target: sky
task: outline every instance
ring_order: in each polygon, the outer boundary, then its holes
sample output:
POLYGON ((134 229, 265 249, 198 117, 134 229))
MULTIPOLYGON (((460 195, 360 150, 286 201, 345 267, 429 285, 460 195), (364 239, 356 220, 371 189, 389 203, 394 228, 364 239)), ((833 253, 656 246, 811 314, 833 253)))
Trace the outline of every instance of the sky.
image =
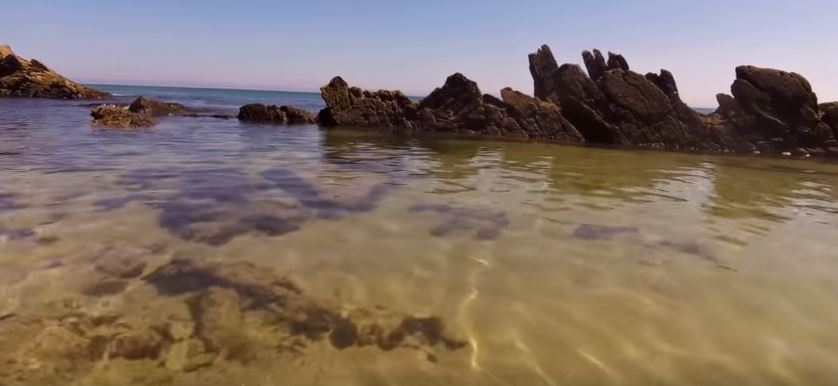
POLYGON ((695 107, 713 107, 718 92, 729 92, 736 65, 750 64, 799 72, 808 78, 822 101, 838 100, 838 21, 838 0, 624 0, 616 1, 594 0, 330 0, 280 1, 258 0, 155 0, 133 1, 111 0, 0 0, 3 16, 0 39, 24 57, 37 58, 72 79, 86 83, 209 87, 303 91, 314 91, 338 74, 351 84, 370 89, 400 89, 410 95, 424 96, 457 71, 476 81, 484 92, 496 94, 507 85, 531 95, 533 89, 526 56, 544 44, 549 44, 560 63, 581 63, 581 50, 596 48, 624 54, 633 70, 644 73, 665 68, 674 73, 684 100, 695 107))

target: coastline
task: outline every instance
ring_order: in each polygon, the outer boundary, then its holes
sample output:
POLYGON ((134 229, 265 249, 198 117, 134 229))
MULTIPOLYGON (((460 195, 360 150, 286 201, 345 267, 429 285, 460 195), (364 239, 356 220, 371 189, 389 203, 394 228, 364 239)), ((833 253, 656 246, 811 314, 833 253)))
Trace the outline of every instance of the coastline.
MULTIPOLYGON (((254 103, 240 107, 238 118, 246 121, 275 124, 315 123, 323 127, 371 127, 402 133, 479 138, 507 139, 628 149, 647 149, 716 154, 763 154, 834 157, 838 154, 838 102, 819 104, 807 80, 799 74, 750 66, 738 66, 730 95, 718 94, 719 107, 711 113, 692 108, 682 102, 674 76, 668 71, 643 75, 632 71, 624 56, 608 52, 608 59, 598 50, 582 52, 586 72, 576 64, 558 65, 549 46, 545 45, 528 57, 535 90, 533 97, 508 88, 500 91, 500 98, 482 92, 476 83, 459 73, 448 78, 445 84, 424 98, 408 97, 399 91, 368 91, 353 87, 337 76, 319 92, 326 106, 315 114, 291 105, 276 106, 265 103, 254 103)), ((30 61, 17 57, 8 46, 3 46, 2 60, 4 69, 0 75, 2 95, 74 99, 105 98, 107 94, 70 82, 35 60, 30 61), (61 89, 43 92, 31 85, 47 71, 64 82, 61 89), (12 90, 8 79, 16 77, 26 79, 27 90, 12 90)), ((148 127, 156 124, 155 118, 170 115, 200 116, 208 111, 188 106, 172 111, 143 116, 146 112, 128 111, 128 106, 93 106, 94 125, 102 127, 148 127)), ((221 93, 281 92, 268 90, 204 89, 221 93)), ((189 87, 177 87, 172 90, 195 90, 189 87)), ((213 114, 220 118, 230 118, 229 114, 213 114)))

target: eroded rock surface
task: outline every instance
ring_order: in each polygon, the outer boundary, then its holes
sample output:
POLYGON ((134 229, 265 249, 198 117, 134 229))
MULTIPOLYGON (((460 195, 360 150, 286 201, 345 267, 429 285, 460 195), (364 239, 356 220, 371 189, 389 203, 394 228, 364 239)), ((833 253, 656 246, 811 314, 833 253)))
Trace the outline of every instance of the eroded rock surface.
POLYGON ((98 99, 108 96, 108 94, 76 83, 62 76, 42 63, 34 59, 30 60, 25 59, 15 54, 8 45, 0 45, 0 96, 11 97, 57 98, 64 99, 98 99))

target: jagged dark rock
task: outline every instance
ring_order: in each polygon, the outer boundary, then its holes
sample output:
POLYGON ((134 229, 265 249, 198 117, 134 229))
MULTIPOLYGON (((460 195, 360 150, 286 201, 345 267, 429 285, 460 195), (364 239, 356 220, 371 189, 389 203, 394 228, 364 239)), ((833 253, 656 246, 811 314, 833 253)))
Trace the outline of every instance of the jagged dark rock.
POLYGON ((732 87, 733 96, 722 94, 718 95, 719 109, 712 114, 701 115, 682 102, 674 75, 667 70, 643 75, 631 70, 628 61, 621 55, 609 51, 607 61, 600 50, 584 51, 582 56, 587 72, 575 64, 558 65, 549 46, 545 45, 529 56, 529 69, 533 78, 534 98, 510 89, 501 90, 502 99, 482 94, 477 84, 460 74, 454 74, 440 87, 419 103, 412 102, 398 91, 366 91, 349 87, 343 79, 336 78, 321 90, 327 107, 319 113, 321 125, 335 125, 381 127, 412 132, 449 132, 513 138, 523 138, 675 150, 748 153, 755 152, 805 154, 838 152, 835 136, 838 131, 838 103, 819 105, 809 83, 799 74, 747 66, 737 68, 737 78, 732 87))
POLYGON ((323 88, 323 97, 328 107, 320 113, 320 124, 353 126, 386 127, 401 131, 419 132, 455 133, 514 138, 529 138, 578 143, 583 141, 581 134, 567 121, 563 119, 559 107, 548 102, 541 101, 509 89, 503 91, 504 100, 482 93, 476 83, 461 74, 457 73, 449 77, 443 86, 436 89, 418 104, 407 99, 399 91, 383 91, 371 92, 349 87, 342 79, 337 78, 323 88))
POLYGON ((610 52, 609 51, 607 65, 608 69, 618 69, 629 72, 630 68, 625 58, 621 55, 610 52))
POLYGON ((559 67, 550 47, 546 45, 542 45, 542 47, 535 53, 529 55, 529 60, 530 72, 534 80, 534 97, 546 100, 548 96, 548 92, 552 87, 554 82, 553 75, 557 72, 559 67))
POLYGON ((594 48, 593 52, 589 51, 583 51, 582 55, 584 63, 587 69, 589 75, 591 79, 596 80, 600 78, 605 72, 609 68, 604 57, 600 51, 594 48))
POLYGON ((100 99, 106 97, 108 94, 76 83, 62 76, 37 60, 27 60, 15 54, 8 45, 0 45, 0 96, 7 97, 57 98, 62 99, 100 99))
POLYGON ((399 91, 366 91, 356 87, 350 87, 341 77, 334 77, 329 84, 321 88, 321 94, 328 107, 319 113, 319 121, 326 125, 385 127, 389 128, 402 127, 410 128, 416 117, 417 104, 399 91))
POLYGON ((281 106, 258 104, 248 104, 240 108, 238 118, 243 121, 274 124, 313 124, 317 122, 317 115, 309 111, 291 106, 281 106))

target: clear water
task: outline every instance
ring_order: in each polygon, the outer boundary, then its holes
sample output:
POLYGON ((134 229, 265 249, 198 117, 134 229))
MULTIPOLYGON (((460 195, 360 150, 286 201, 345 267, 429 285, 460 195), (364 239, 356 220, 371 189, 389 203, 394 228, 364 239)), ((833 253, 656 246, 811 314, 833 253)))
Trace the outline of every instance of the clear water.
MULTIPOLYGON (((86 108, 75 102, 0 99, 0 347, 0 384, 7 385, 438 385, 834 385, 838 380, 838 239, 838 165, 807 160, 734 157, 598 149, 537 144, 405 138, 368 130, 323 130, 313 126, 272 127, 208 118, 169 118, 153 129, 127 132, 91 129, 86 108), (409 344, 388 351, 374 346, 338 348, 329 339, 294 337, 293 327, 258 304, 231 308, 242 315, 223 340, 225 313, 195 316, 209 287, 234 288, 242 298, 254 295, 239 283, 264 284, 263 275, 289 278, 311 299, 360 324, 399 316, 435 317, 444 322, 445 335, 465 345, 451 348, 417 334, 409 344), (216 264, 218 275, 194 292, 167 294, 151 278, 174 259, 216 264), (196 368, 182 368, 173 358, 182 339, 203 340, 212 358, 196 368), (100 269, 112 260, 139 264, 143 271, 117 278, 100 269), (138 339, 139 355, 116 355, 132 347, 123 337, 142 331, 158 338, 138 339), (179 337, 165 337, 158 326, 179 322, 193 327, 179 337), (240 261, 253 264, 241 273, 225 273, 240 261), (283 343, 292 336, 294 351, 283 343)), ((218 108, 231 108, 250 101, 317 105, 316 95, 172 89, 129 89, 218 108)))

